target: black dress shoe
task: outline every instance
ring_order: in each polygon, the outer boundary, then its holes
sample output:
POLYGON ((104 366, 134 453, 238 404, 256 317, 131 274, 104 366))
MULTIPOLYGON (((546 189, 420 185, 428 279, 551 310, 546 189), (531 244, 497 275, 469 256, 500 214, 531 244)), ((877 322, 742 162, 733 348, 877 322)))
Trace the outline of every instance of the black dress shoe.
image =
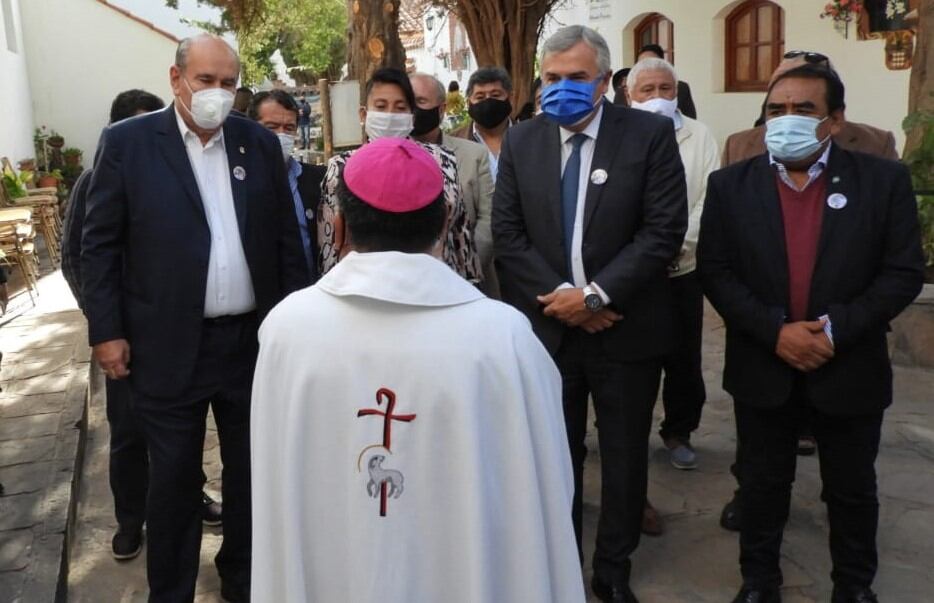
POLYGON ((594 576, 591 585, 593 593, 604 603, 638 603, 638 600, 625 582, 607 583, 600 580, 594 576))
POLYGON ((865 588, 847 589, 835 586, 833 590, 831 602, 834 603, 878 603, 877 595, 870 588, 865 588))
POLYGON ((781 603, 781 597, 779 589, 776 587, 761 589, 754 589, 743 587, 734 599, 732 603, 781 603))
POLYGON ((720 525, 727 530, 736 532, 740 531, 740 517, 738 495, 738 491, 735 492, 733 497, 723 508, 720 519, 720 525))
POLYGON ((221 503, 214 500, 206 493, 202 492, 203 501, 202 514, 203 524, 209 526, 220 526, 222 523, 222 507, 221 503))
POLYGON ((119 528, 113 537, 112 542, 112 555, 116 560, 124 561, 132 559, 138 556, 141 553, 143 536, 141 529, 133 529, 119 528))

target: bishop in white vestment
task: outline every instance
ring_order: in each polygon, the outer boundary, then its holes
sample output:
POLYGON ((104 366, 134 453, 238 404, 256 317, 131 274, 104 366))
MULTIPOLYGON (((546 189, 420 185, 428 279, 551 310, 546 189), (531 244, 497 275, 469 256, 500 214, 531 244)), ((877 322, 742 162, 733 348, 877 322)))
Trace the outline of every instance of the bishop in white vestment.
POLYGON ((409 141, 384 139, 366 145, 346 164, 342 202, 349 244, 354 250, 314 286, 291 295, 270 313, 260 329, 260 352, 254 382, 252 413, 253 527, 252 594, 253 603, 494 603, 577 603, 585 599, 571 515, 573 486, 558 370, 520 312, 485 296, 428 252, 444 226, 440 171, 430 156, 409 141), (404 235, 397 244, 364 226, 382 218, 393 224, 386 231, 404 235), (417 239, 429 225, 422 252, 392 250, 417 239), (437 209, 437 221, 424 218, 437 209))

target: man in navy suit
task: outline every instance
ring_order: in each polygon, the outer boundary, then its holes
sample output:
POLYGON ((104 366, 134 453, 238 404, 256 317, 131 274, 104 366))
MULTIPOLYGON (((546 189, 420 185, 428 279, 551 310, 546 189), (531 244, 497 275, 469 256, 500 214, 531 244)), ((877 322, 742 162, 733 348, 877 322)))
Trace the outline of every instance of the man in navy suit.
POLYGON ((236 53, 220 38, 204 35, 181 41, 169 76, 176 101, 168 109, 116 123, 105 130, 88 194, 81 257, 84 302, 93 354, 110 379, 129 378, 134 410, 147 441, 150 458, 150 484, 147 508, 148 574, 151 602, 193 601, 198 570, 201 534, 202 449, 209 403, 217 425, 223 463, 224 541, 215 560, 221 579, 221 594, 228 602, 249 600, 250 552, 249 410, 258 323, 280 299, 310 282, 277 137, 249 120, 229 116, 240 67, 236 53))

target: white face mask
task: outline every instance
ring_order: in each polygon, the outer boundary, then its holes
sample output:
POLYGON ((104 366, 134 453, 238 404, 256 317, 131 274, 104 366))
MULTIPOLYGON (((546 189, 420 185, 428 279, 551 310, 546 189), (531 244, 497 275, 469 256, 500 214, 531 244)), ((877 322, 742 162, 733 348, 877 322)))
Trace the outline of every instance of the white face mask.
POLYGON ((284 133, 277 133, 284 160, 287 161, 291 156, 295 143, 295 137, 292 135, 284 133))
POLYGON ((231 111, 234 100, 234 94, 224 88, 210 88, 194 92, 187 80, 182 77, 192 94, 191 105, 188 109, 196 125, 204 130, 215 130, 221 127, 231 111))
POLYGON ((631 108, 638 109, 666 116, 676 122, 676 113, 678 106, 676 98, 672 100, 656 97, 643 102, 632 101, 631 108))
POLYGON ((372 111, 367 111, 365 123, 365 130, 367 135, 371 141, 381 138, 391 137, 394 138, 404 138, 408 136, 413 128, 414 124, 414 116, 410 113, 392 113, 372 111))

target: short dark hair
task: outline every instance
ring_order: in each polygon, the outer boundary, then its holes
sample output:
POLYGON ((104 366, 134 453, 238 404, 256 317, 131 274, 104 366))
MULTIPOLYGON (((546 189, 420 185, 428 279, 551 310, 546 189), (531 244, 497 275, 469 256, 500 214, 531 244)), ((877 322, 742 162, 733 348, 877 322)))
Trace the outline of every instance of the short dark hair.
POLYGON ((367 82, 366 87, 366 97, 368 100, 373 88, 377 84, 392 84, 398 86, 403 93, 410 108, 413 113, 416 107, 415 95, 410 81, 407 74, 400 69, 388 67, 384 67, 375 71, 367 82))
POLYGON ((654 54, 659 58, 665 59, 665 52, 663 48, 658 44, 647 44, 642 46, 637 54, 637 57, 645 52, 650 52, 654 54))
POLYGON ((828 107, 828 114, 836 111, 845 109, 845 86, 835 71, 825 66, 810 63, 806 63, 781 74, 775 78, 769 87, 767 99, 778 82, 790 78, 821 79, 826 82, 826 103, 828 107))
POLYGON ((614 73, 611 80, 613 91, 618 90, 625 80, 632 68, 623 68, 614 73))
POLYGON ((259 121, 259 110, 261 105, 268 101, 276 103, 288 111, 293 112, 298 116, 300 112, 300 108, 292 96, 282 90, 276 89, 268 91, 262 91, 255 94, 252 99, 247 110, 247 116, 254 121, 259 121))
POLYGON ((448 88, 448 92, 456 92, 460 90, 459 83, 455 80, 453 80, 449 82, 448 88))
POLYGON ((474 87, 479 84, 485 84, 500 83, 507 93, 511 93, 513 89, 512 81, 510 75, 504 68, 496 66, 489 66, 487 67, 482 67, 477 70, 470 76, 467 86, 466 95, 469 97, 472 93, 474 87))
POLYGON ((110 111, 110 123, 114 123, 134 116, 141 111, 150 112, 161 110, 165 107, 164 102, 157 96, 151 93, 138 89, 132 89, 119 93, 113 100, 110 111))
POLYGON ((366 203, 351 192, 344 181, 342 171, 337 190, 339 208, 356 247, 361 251, 397 251, 407 253, 419 253, 428 250, 440 236, 445 225, 447 210, 444 193, 425 207, 415 211, 403 213, 393 213, 380 210, 366 203))

